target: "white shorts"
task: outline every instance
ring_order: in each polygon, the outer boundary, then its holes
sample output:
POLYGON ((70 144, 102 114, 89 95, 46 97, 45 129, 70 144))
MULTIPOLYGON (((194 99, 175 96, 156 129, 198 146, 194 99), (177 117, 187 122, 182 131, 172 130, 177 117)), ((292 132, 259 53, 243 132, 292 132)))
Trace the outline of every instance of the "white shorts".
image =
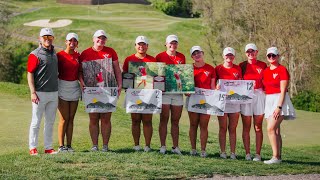
POLYGON ((240 104, 232 104, 226 103, 225 108, 224 114, 225 113, 235 113, 240 112, 240 104))
POLYGON ((162 104, 166 104, 178 106, 183 106, 183 95, 181 94, 163 94, 162 97, 162 104))
MULTIPOLYGON (((279 99, 280 97, 280 93, 276 93, 278 94, 268 94, 266 95, 265 112, 265 118, 267 119, 271 116, 272 116, 275 109, 277 108, 279 99)), ((287 92, 285 95, 285 98, 282 106, 281 115, 283 115, 285 120, 292 120, 296 118, 295 110, 288 94, 287 92)))
POLYGON ((265 94, 262 89, 255 89, 254 92, 252 103, 246 104, 241 104, 240 106, 240 110, 241 114, 247 116, 258 115, 262 115, 264 114, 265 106, 265 94))
POLYGON ((58 95, 62 100, 69 101, 78 101, 80 97, 81 93, 80 86, 78 80, 74 81, 70 81, 60 80, 59 78, 58 85, 58 95))

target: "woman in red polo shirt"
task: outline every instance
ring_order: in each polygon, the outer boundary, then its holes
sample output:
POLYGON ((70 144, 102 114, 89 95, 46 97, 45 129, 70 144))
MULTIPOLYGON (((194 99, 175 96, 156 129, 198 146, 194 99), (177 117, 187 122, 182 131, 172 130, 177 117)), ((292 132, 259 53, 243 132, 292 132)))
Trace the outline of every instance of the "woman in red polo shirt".
POLYGON ((78 102, 81 92, 78 79, 78 74, 79 64, 78 59, 80 55, 75 49, 78 47, 78 35, 74 33, 69 33, 66 37, 65 43, 67 48, 57 53, 58 60, 59 82, 59 87, 58 91, 59 99, 58 107, 60 119, 58 129, 59 152, 74 152, 73 148, 71 147, 73 130, 73 124, 76 111, 78 106, 78 102), (67 141, 66 146, 65 145, 65 136, 67 141))
POLYGON ((266 164, 276 164, 281 163, 281 159, 282 139, 280 131, 280 127, 281 123, 284 119, 295 119, 295 111, 289 96, 287 87, 288 87, 290 76, 286 68, 279 64, 279 53, 277 47, 270 47, 267 51, 267 58, 270 66, 265 69, 263 76, 263 82, 265 89, 266 96, 265 113, 265 117, 267 120, 267 129, 268 135, 272 149, 273 155, 271 159, 263 162, 266 164))
MULTIPOLYGON (((220 156, 221 158, 226 159, 227 155, 225 150, 226 144, 226 135, 227 129, 229 132, 230 147, 231 151, 230 158, 232 159, 236 159, 236 152, 235 154, 236 146, 236 130, 238 123, 240 108, 240 104, 232 104, 226 103, 224 114, 224 116, 218 116, 219 126, 219 137, 220 151, 221 149, 220 156)), ((219 65, 215 68, 216 72, 217 80, 221 79, 232 80, 238 80, 242 79, 242 76, 240 67, 234 64, 233 63, 233 62, 235 58, 235 51, 232 47, 228 47, 224 49, 223 53, 224 63, 219 65)))
MULTIPOLYGON (((132 148, 136 151, 139 151, 141 148, 139 143, 141 131, 140 127, 141 125, 141 121, 143 124, 143 131, 145 140, 145 144, 144 151, 148 153, 151 149, 150 145, 153 132, 152 121, 152 114, 132 113, 131 114, 132 124, 131 128, 132 130, 132 134, 135 146, 132 148)), ((136 53, 129 56, 125 59, 123 66, 123 72, 128 72, 129 67, 129 62, 156 62, 156 59, 154 57, 147 54, 148 46, 148 41, 146 37, 144 36, 139 36, 136 38, 135 45, 136 53)), ((141 82, 139 85, 143 82, 145 87, 146 85, 146 81, 147 75, 146 68, 142 66, 139 69, 143 77, 141 82)))
MULTIPOLYGON (((206 89, 215 89, 216 75, 214 67, 204 62, 204 53, 200 46, 193 46, 190 50, 191 56, 194 61, 193 65, 194 67, 194 77, 195 87, 206 89)), ((206 147, 208 136, 208 126, 210 115, 206 114, 192 112, 188 111, 189 119, 190 121, 189 136, 192 149, 190 153, 192 155, 197 155, 196 146, 197 133, 198 125, 200 128, 200 136, 201 152, 200 157, 206 157, 207 155, 206 151, 206 147)), ((188 99, 186 102, 186 107, 188 107, 188 99)))

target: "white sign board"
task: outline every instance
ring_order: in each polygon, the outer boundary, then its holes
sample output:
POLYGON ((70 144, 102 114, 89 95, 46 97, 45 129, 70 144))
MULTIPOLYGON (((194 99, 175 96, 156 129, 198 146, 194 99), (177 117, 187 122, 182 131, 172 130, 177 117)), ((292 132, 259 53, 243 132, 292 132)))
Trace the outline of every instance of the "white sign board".
POLYGON ((225 107, 226 101, 226 93, 221 91, 204 89, 200 88, 195 88, 195 94, 192 94, 189 99, 188 107, 188 111, 193 112, 205 114, 223 116, 224 114, 225 107))
POLYGON ((161 91, 157 89, 127 89, 126 94, 126 112, 129 113, 133 113, 152 114, 161 113, 162 107, 162 91, 161 91))
POLYGON ((252 101, 254 93, 254 81, 252 80, 228 80, 220 79, 219 81, 220 87, 220 91, 226 92, 227 94, 227 103, 236 104, 243 104, 252 103, 252 101))
POLYGON ((83 95, 83 99, 85 104, 85 109, 87 113, 101 113, 114 112, 116 109, 116 105, 118 98, 118 88, 116 87, 85 87, 83 95))

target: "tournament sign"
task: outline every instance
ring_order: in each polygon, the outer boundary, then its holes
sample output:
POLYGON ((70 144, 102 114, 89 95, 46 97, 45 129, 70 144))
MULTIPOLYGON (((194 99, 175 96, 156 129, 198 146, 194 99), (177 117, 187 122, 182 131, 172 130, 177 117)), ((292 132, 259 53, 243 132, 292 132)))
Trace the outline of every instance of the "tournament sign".
POLYGON ((211 90, 199 88, 195 88, 195 94, 191 94, 188 105, 188 111, 198 113, 213 115, 223 116, 224 114, 225 107, 226 101, 226 92, 224 92, 216 90, 211 90))
POLYGON ((84 83, 86 87, 117 87, 117 83, 113 69, 112 58, 104 58, 106 59, 101 59, 97 60, 82 62, 83 75, 84 83))
POLYGON ((83 95, 84 94, 83 98, 85 105, 85 109, 87 113, 102 113, 113 112, 116 110, 116 106, 118 98, 118 88, 116 87, 86 87, 85 86, 83 95))
POLYGON ((162 91, 161 91, 157 89, 127 89, 126 94, 126 112, 129 113, 133 113, 152 114, 161 113, 162 107, 162 91))
POLYGON ((166 65, 165 72, 166 79, 165 84, 165 93, 168 94, 175 94, 190 93, 194 93, 195 89, 194 88, 194 80, 193 65, 189 64, 178 64, 174 65, 169 64, 171 65, 166 65))
POLYGON ((220 79, 219 82, 220 86, 220 90, 226 92, 227 94, 227 103, 236 104, 243 104, 252 103, 252 101, 254 94, 254 81, 252 80, 230 80, 220 79))
POLYGON ((153 88, 154 84, 154 77, 159 77, 157 76, 164 77, 165 75, 165 63, 155 62, 129 62, 129 66, 128 71, 129 73, 133 73, 137 76, 135 76, 134 87, 136 89, 155 89, 153 88))

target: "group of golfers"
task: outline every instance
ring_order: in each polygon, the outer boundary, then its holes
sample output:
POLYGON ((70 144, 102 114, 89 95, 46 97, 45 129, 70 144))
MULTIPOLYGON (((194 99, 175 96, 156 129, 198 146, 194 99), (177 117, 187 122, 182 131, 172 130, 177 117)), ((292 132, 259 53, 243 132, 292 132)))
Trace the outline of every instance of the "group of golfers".
MULTIPOLYGON (((175 35, 168 35, 165 41, 166 50, 153 57, 147 53, 149 42, 146 36, 138 36, 135 41, 135 52, 124 60, 123 68, 120 68, 118 56, 114 49, 106 46, 108 36, 104 30, 97 30, 93 35, 93 45, 80 53, 76 50, 80 39, 76 33, 70 33, 66 35, 65 42, 66 48, 57 54, 53 46, 54 34, 52 28, 42 28, 39 36, 40 46, 29 54, 27 66, 27 77, 31 95, 32 107, 32 117, 29 135, 29 145, 30 155, 38 155, 38 137, 42 116, 45 115, 44 132, 44 154, 53 154, 67 152, 74 152, 72 141, 74 118, 83 89, 89 86, 83 78, 89 78, 83 74, 82 63, 96 60, 107 59, 111 60, 111 64, 118 88, 118 95, 120 95, 122 87, 122 72, 128 72, 128 62, 162 62, 168 64, 186 64, 186 56, 178 52, 179 38, 175 35), (58 108, 59 120, 58 133, 59 147, 57 151, 52 147, 52 133, 57 110, 58 108)), ((287 68, 280 64, 280 55, 277 47, 269 47, 265 53, 268 64, 257 59, 258 49, 255 44, 251 43, 246 45, 244 49, 247 59, 238 65, 234 64, 236 53, 232 47, 226 47, 222 52, 223 63, 214 67, 205 62, 205 54, 201 46, 193 46, 190 50, 190 56, 193 60, 194 76, 195 87, 211 90, 220 90, 219 79, 230 80, 254 80, 254 96, 251 104, 226 104, 223 116, 218 116, 219 130, 220 158, 237 159, 236 150, 236 130, 240 114, 243 125, 242 137, 245 151, 245 160, 261 161, 261 149, 263 141, 263 134, 262 129, 263 119, 267 120, 267 131, 272 149, 272 158, 263 162, 267 164, 281 163, 281 158, 282 141, 280 128, 281 122, 285 119, 295 119, 295 111, 288 94, 288 86, 290 78, 287 68), (250 133, 252 121, 256 135, 255 154, 251 154, 250 147, 250 133), (229 135, 230 153, 226 151, 226 138, 227 130, 229 135)), ((166 144, 167 130, 169 119, 171 124, 172 148, 170 148, 172 153, 182 155, 179 146, 179 123, 184 105, 183 94, 174 94, 162 93, 162 110, 160 115, 159 130, 160 143, 159 153, 166 154, 168 149, 166 144)), ((190 155, 207 157, 206 147, 208 136, 208 126, 210 115, 188 111, 190 123, 189 135, 191 147, 190 155), (198 127, 200 127, 200 141, 201 151, 197 152, 196 144, 198 127)), ((89 113, 89 130, 92 142, 92 151, 108 151, 108 146, 111 133, 111 112, 105 113, 89 113), (101 131, 103 146, 98 147, 98 138, 101 131)), ((153 114, 131 113, 132 123, 131 127, 134 143, 133 150, 138 151, 142 150, 146 152, 151 151, 151 141, 153 132, 152 121, 153 114), (142 148, 140 144, 141 122, 146 146, 142 148)), ((186 107, 192 94, 186 94, 186 107)), ((99 76, 91 78, 98 80, 99 76)))

